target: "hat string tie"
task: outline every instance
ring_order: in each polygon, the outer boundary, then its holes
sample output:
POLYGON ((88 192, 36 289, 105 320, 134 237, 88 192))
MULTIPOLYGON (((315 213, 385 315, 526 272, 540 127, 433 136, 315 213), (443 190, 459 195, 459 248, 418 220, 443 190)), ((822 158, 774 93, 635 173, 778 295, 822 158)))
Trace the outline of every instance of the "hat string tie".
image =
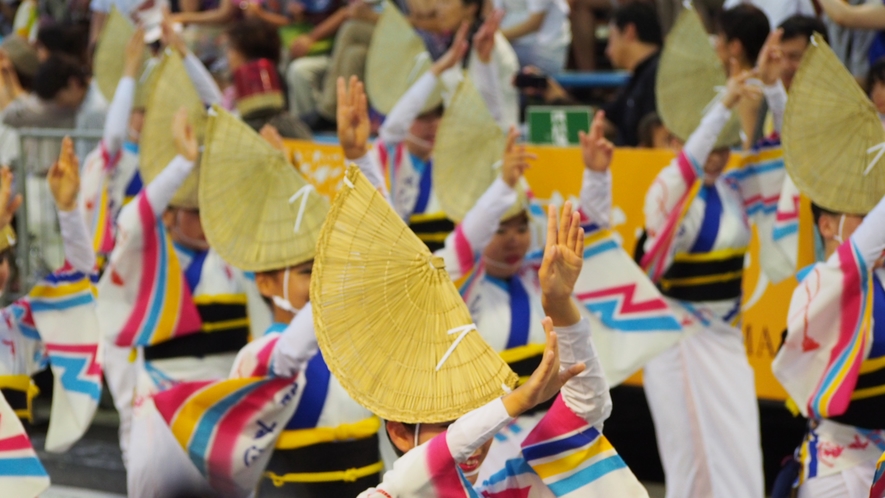
POLYGON ((307 184, 302 187, 294 194, 289 199, 289 204, 291 204, 298 200, 299 196, 301 198, 301 202, 294 227, 295 234, 299 232, 309 195, 312 190, 315 190, 312 184, 307 184))
POLYGON ((447 333, 447 335, 460 334, 457 338, 450 346, 436 367, 436 371, 439 371, 443 365, 451 355, 455 349, 469 332, 473 330, 477 330, 475 324, 471 323, 471 324, 461 326, 450 329, 447 333))
POLYGON ((867 154, 872 154, 873 152, 877 152, 876 154, 863 173, 864 177, 868 175, 874 166, 875 166, 885 153, 885 142, 871 147, 867 150, 867 154))

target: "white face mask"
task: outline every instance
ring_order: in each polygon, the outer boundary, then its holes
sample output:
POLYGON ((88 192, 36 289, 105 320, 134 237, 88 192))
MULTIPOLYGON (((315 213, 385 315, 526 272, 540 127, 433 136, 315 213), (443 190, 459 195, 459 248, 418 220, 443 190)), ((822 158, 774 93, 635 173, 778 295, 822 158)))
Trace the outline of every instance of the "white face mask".
POLYGON ((834 236, 834 240, 836 240, 840 245, 845 242, 844 241, 842 236, 844 225, 845 220, 846 218, 845 214, 842 214, 839 221, 838 230, 837 234, 834 236))
POLYGON ((419 445, 419 437, 421 424, 417 423, 415 426, 414 437, 414 447, 418 447, 419 445))
POLYGON ((293 306, 289 300, 289 283, 290 269, 286 268, 284 275, 283 292, 283 297, 273 296, 271 298, 275 306, 296 316, 301 310, 293 306))
POLYGON ((428 149, 432 149, 433 143, 420 138, 410 133, 408 133, 405 140, 417 146, 422 147, 428 149))

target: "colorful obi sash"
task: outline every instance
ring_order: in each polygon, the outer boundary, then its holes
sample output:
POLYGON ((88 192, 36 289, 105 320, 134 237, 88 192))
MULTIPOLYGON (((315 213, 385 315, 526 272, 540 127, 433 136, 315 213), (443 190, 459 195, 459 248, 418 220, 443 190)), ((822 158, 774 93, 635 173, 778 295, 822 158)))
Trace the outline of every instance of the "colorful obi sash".
POLYGON ((658 284, 659 289, 664 296, 683 301, 696 302, 736 299, 742 295, 742 283, 744 264, 744 258, 747 248, 698 253, 676 254, 672 264, 658 284))
POLYGON ((40 392, 32 382, 30 376, 23 374, 17 375, 0 375, 0 392, 6 400, 8 404, 19 418, 31 422, 33 421, 32 406, 32 400, 40 392))
POLYGON ((444 213, 440 212, 432 214, 413 214, 409 219, 409 226, 416 235, 427 245, 431 252, 444 248, 446 238, 455 228, 454 222, 446 217, 444 213))
POLYGON ((234 294, 232 295, 208 295, 198 296, 194 299, 202 324, 201 333, 187 335, 144 348, 145 359, 150 361, 180 357, 202 357, 215 354, 236 353, 249 342, 249 321, 247 311, 247 298, 245 294, 234 294))

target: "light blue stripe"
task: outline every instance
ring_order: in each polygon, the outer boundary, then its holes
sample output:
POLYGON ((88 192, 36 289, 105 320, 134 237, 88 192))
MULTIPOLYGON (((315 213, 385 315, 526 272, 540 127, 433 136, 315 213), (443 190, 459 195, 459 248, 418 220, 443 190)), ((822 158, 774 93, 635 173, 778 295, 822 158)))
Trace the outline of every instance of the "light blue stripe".
POLYGON ((548 485, 549 489, 553 492, 555 496, 560 497, 579 489, 599 479, 609 473, 626 468, 625 462, 617 455, 613 455, 573 474, 567 478, 548 485))
POLYGON ((94 302, 94 296, 90 293, 86 293, 72 297, 56 300, 52 300, 36 299, 31 302, 31 306, 32 312, 57 311, 65 310, 94 302))
POLYGON ((586 303, 585 306, 590 312, 595 314, 607 327, 624 332, 648 332, 671 331, 681 331, 681 325, 671 316, 666 315, 638 318, 621 319, 615 318, 615 314, 618 304, 618 300, 609 300, 598 302, 586 303))
POLYGON ((607 251, 616 249, 620 246, 614 241, 609 239, 604 242, 602 242, 587 248, 585 248, 583 258, 587 259, 607 251))
POLYGON ((188 452, 193 462, 204 476, 207 474, 206 464, 207 452, 215 429, 224 415, 244 397, 250 393, 258 383, 252 383, 234 392, 211 406, 203 415, 200 420, 188 446, 188 452))
POLYGON ((158 233, 158 244, 159 260, 157 270, 157 281, 152 291, 151 302, 147 319, 143 326, 142 330, 135 342, 136 345, 146 345, 150 343, 150 339, 156 329, 158 320, 160 315, 165 297, 161 292, 166 287, 165 274, 168 269, 165 227, 159 226, 155 228, 158 233))
POLYGON ((515 458, 507 461, 503 469, 490 476, 489 478, 483 482, 483 487, 489 487, 515 476, 534 473, 534 471, 523 458, 515 458))
POLYGON ((784 163, 782 159, 773 159, 765 162, 749 165, 739 169, 732 170, 725 175, 726 178, 733 178, 737 180, 742 180, 753 175, 758 175, 778 170, 784 168, 784 163))
POLYGON ((9 477, 49 477, 39 460, 35 457, 24 457, 22 458, 0 458, 0 476, 9 477))
POLYGON ((780 240, 790 235, 798 233, 799 228, 798 223, 791 223, 788 225, 774 228, 773 233, 773 239, 776 241, 780 240))

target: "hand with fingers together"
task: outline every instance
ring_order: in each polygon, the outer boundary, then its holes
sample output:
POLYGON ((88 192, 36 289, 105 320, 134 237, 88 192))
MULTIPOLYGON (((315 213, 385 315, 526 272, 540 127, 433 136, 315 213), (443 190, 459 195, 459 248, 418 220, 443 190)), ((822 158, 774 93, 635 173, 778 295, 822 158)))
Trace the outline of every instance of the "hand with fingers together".
POLYGON ((604 172, 608 170, 612 160, 614 148, 614 144, 604 137, 605 115, 604 111, 598 111, 595 115, 588 134, 579 130, 579 139, 582 153, 582 157, 585 167, 589 170, 596 172, 604 172))
POLYGON ((580 321, 580 314, 572 299, 574 288, 583 266, 584 232, 580 225, 580 214, 573 210, 570 200, 563 206, 561 215, 553 205, 548 207, 547 238, 542 263, 538 273, 542 292, 542 304, 547 315, 551 317, 555 326, 570 326, 580 321))
POLYGON ((525 146, 516 144, 519 134, 515 127, 511 126, 508 135, 501 170, 501 177, 511 188, 515 188, 519 180, 530 166, 529 161, 537 160, 537 155, 532 153, 527 152, 525 146))
POLYGON ((779 80, 785 61, 781 47, 781 41, 783 34, 783 29, 777 29, 769 34, 759 54, 757 61, 757 66, 753 72, 754 76, 760 79, 767 86, 775 83, 779 80))
POLYGON ((144 46, 144 28, 138 28, 127 43, 125 50, 124 63, 124 70, 123 75, 129 77, 136 78, 143 64, 144 46))
POLYGON ((473 45, 477 53, 479 60, 484 64, 488 64, 491 60, 492 55, 495 45, 495 38, 504 14, 503 10, 495 10, 487 17, 475 34, 473 40, 473 45))
POLYGON ((356 76, 352 76, 346 86, 344 78, 339 77, 337 81, 337 128, 339 141, 344 151, 345 157, 349 160, 359 159, 368 153, 368 142, 370 131, 370 123, 368 115, 368 105, 363 83, 358 80, 356 76))
POLYGON ((8 166, 4 166, 0 168, 0 228, 4 228, 10 224, 15 213, 21 205, 23 201, 21 194, 17 194, 13 196, 12 191, 13 180, 14 178, 13 174, 8 166))
POLYGON ((456 33, 453 41, 448 51, 441 56, 431 67, 431 72, 438 77, 444 72, 461 62, 467 52, 469 45, 467 41, 469 26, 468 22, 463 22, 456 33))
POLYGON ((557 335, 553 328, 553 322, 549 316, 542 321, 546 337, 545 350, 540 364, 527 381, 512 392, 504 396, 502 400, 510 416, 516 417, 556 396, 567 381, 584 371, 586 367, 582 362, 561 371, 557 335))
POLYGON ((68 212, 77 208, 77 197, 80 185, 79 170, 79 162, 74 150, 73 142, 70 137, 65 137, 62 142, 60 155, 57 162, 50 169, 47 176, 50 189, 57 207, 61 211, 68 212))
POLYGON ((199 152, 199 148, 196 136, 190 122, 187 108, 182 107, 176 113, 173 118, 172 131, 177 152, 186 159, 190 161, 196 161, 199 152))
POLYGON ((745 88, 747 80, 752 76, 751 71, 741 70, 737 59, 733 58, 729 62, 731 69, 729 79, 727 80, 725 94, 722 100, 723 105, 728 109, 732 109, 740 101, 742 96, 746 92, 745 88))

